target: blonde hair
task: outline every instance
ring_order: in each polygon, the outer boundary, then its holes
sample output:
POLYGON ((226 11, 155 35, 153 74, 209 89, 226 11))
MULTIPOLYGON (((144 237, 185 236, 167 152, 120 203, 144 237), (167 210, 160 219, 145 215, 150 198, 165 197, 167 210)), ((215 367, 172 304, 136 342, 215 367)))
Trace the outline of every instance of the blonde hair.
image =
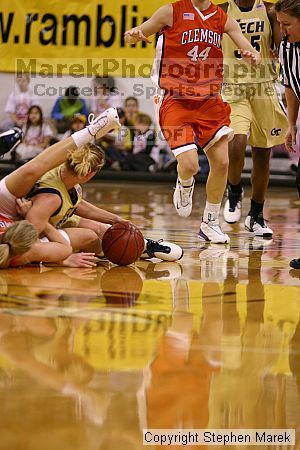
POLYGON ((26 220, 18 222, 10 227, 2 234, 0 244, 0 268, 7 268, 9 264, 9 260, 14 256, 23 254, 30 250, 30 249, 38 237, 37 231, 31 223, 26 220))
POLYGON ((76 176, 86 176, 92 172, 100 170, 103 166, 105 162, 105 154, 103 150, 99 147, 93 144, 87 144, 74 151, 68 155, 68 158, 65 164, 68 169, 76 176))

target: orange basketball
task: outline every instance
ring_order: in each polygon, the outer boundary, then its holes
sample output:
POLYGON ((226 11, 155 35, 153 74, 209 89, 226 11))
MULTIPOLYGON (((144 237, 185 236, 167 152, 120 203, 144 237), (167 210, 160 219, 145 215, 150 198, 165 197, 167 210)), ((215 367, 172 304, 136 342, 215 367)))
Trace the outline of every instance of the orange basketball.
POLYGON ((141 255, 144 249, 144 237, 138 228, 130 222, 117 222, 108 229, 105 233, 102 240, 102 249, 105 256, 113 263, 121 266, 128 265, 136 261, 141 255))

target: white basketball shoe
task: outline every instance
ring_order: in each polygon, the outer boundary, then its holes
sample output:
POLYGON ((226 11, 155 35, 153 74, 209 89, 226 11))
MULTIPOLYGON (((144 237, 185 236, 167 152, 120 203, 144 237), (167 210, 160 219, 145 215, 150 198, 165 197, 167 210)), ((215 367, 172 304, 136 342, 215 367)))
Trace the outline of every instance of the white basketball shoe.
POLYGON ((179 179, 177 178, 176 186, 174 191, 173 198, 173 202, 176 210, 179 216, 183 217, 187 217, 191 214, 192 208, 192 199, 194 188, 195 183, 194 179, 193 182, 191 186, 186 187, 182 186, 182 185, 179 179))
POLYGON ((116 108, 109 108, 101 114, 95 118, 94 114, 91 113, 89 116, 89 124, 87 127, 90 134, 97 139, 101 138, 112 130, 120 128, 121 126, 116 108))
POLYGON ((245 229, 250 232, 254 233, 255 236, 265 238, 272 238, 273 234, 273 232, 271 228, 267 226, 266 221, 264 218, 262 213, 260 213, 260 214, 256 216, 252 216, 248 215, 246 218, 245 223, 245 229))
POLYGON ((200 229, 198 235, 199 239, 203 241, 208 242, 219 244, 223 244, 231 242, 230 241, 230 239, 228 235, 222 231, 218 219, 217 219, 206 222, 202 221, 200 227, 200 229))
POLYGON ((152 240, 147 238, 146 250, 144 252, 141 256, 142 259, 153 258, 158 258, 164 261, 177 261, 181 259, 183 255, 183 249, 178 245, 170 242, 164 241, 161 239, 157 241, 152 240))
POLYGON ((241 217, 241 209, 242 205, 243 191, 240 193, 236 193, 231 191, 230 186, 228 186, 228 197, 226 201, 224 206, 223 213, 224 218, 227 223, 233 224, 239 221, 241 217))

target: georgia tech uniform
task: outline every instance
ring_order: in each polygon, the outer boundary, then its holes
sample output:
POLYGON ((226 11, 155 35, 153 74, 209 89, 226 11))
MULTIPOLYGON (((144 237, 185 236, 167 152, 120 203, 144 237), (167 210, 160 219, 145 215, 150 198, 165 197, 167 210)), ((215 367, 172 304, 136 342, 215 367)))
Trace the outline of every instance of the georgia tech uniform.
MULTIPOLYGON (((74 213, 82 199, 82 187, 77 183, 69 192, 67 189, 60 176, 60 167, 56 168, 51 170, 41 177, 40 179, 28 196, 29 198, 42 193, 52 193, 58 195, 61 200, 61 206, 54 213, 49 220, 50 223, 57 228, 61 228, 65 226, 67 222, 69 227, 69 219, 74 217, 79 219, 74 213)), ((72 226, 76 226, 76 224, 72 222, 72 226)))
POLYGON ((262 55, 262 63, 257 66, 249 64, 243 60, 237 48, 231 39, 225 35, 223 39, 224 67, 224 83, 222 93, 224 98, 231 105, 231 126, 237 134, 247 135, 250 131, 249 144, 254 147, 269 148, 283 143, 287 125, 284 107, 280 98, 279 88, 276 83, 277 74, 269 52, 272 46, 272 30, 264 1, 256 0, 251 10, 242 12, 233 0, 228 0, 227 16, 237 20, 244 35, 252 45, 262 55))

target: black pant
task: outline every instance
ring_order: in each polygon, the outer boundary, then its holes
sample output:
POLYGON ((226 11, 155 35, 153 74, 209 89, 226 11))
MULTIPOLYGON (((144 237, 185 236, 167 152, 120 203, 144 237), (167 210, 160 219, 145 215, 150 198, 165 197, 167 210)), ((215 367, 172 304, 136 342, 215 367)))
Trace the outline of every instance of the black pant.
POLYGON ((149 155, 143 152, 139 152, 141 153, 134 154, 130 153, 126 155, 125 160, 120 163, 121 165, 122 170, 133 171, 148 171, 150 166, 154 164, 155 162, 149 155))

